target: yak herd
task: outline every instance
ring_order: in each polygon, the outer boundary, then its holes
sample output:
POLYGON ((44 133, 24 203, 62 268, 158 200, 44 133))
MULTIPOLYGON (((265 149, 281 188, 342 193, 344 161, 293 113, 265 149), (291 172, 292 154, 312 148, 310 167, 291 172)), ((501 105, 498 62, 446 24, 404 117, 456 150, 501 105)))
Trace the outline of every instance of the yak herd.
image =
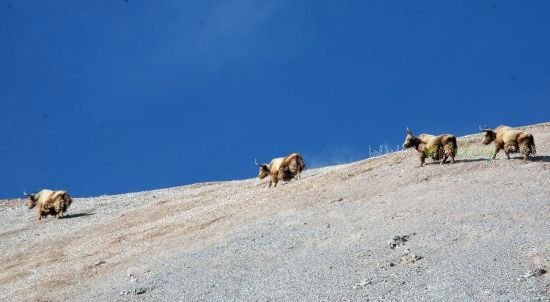
MULTIPOLYGON (((414 148, 419 152, 420 166, 424 166, 426 158, 430 158, 443 164, 449 159, 453 164, 458 148, 456 136, 449 134, 436 135, 422 134, 416 136, 407 128, 403 149, 414 148)), ((530 155, 534 156, 536 152, 535 144, 533 136, 527 132, 513 129, 507 126, 500 126, 494 129, 480 127, 480 131, 484 132, 483 144, 487 145, 494 141, 495 149, 491 159, 495 159, 500 150, 504 150, 506 157, 510 159, 510 153, 521 153, 523 160, 527 161, 530 155)), ((270 180, 268 188, 277 186, 278 181, 289 181, 294 178, 299 179, 301 173, 305 168, 304 158, 299 153, 294 153, 285 157, 275 158, 268 164, 255 162, 259 169, 258 179, 263 179, 269 176, 270 180)), ((72 203, 72 199, 66 191, 54 191, 45 189, 37 193, 24 195, 28 198, 28 209, 37 208, 38 220, 50 215, 62 218, 64 214, 72 203)))

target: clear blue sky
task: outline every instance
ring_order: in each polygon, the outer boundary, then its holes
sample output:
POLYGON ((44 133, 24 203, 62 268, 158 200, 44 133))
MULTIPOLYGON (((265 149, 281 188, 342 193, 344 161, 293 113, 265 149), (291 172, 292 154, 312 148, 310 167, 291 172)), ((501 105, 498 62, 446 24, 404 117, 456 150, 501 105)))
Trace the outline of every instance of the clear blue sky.
POLYGON ((415 132, 467 134, 475 132, 479 123, 494 126, 500 124, 521 125, 550 121, 550 0, 512 1, 455 0, 411 1, 235 0, 231 1, 141 0, 39 0, 0 0, 0 197, 19 197, 22 191, 49 188, 70 190, 75 197, 145 190, 206 181, 256 177, 254 158, 265 159, 301 151, 310 167, 362 159, 381 144, 393 146, 402 143, 407 125, 415 132))

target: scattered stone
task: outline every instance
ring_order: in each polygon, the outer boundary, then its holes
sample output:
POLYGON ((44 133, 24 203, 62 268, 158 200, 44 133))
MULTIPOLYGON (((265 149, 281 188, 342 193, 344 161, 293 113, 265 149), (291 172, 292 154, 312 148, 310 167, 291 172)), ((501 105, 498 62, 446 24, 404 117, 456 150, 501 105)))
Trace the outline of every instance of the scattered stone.
POLYGON ((147 292, 147 288, 141 287, 136 289, 135 288, 134 293, 137 295, 145 294, 147 292))
POLYGON ((128 277, 132 282, 136 282, 137 280, 137 278, 134 274, 130 273, 129 272, 128 277))
POLYGON ((402 255, 400 259, 400 263, 403 264, 414 264, 419 260, 423 258, 422 256, 411 253, 409 249, 405 249, 407 250, 404 250, 402 255))
POLYGON ((409 235, 405 235, 401 236, 397 235, 398 236, 394 236, 393 239, 388 242, 388 245, 390 249, 394 250, 400 246, 405 244, 405 242, 407 242, 409 238, 409 235))
POLYGON ((356 283, 353 287, 353 289, 360 289, 368 285, 372 284, 372 282, 368 280, 365 280, 359 283, 356 283))
POLYGON ((105 264, 106 262, 102 260, 98 261, 93 265, 98 266, 105 264))
POLYGON ((533 272, 534 276, 538 276, 536 277, 543 275, 547 273, 548 272, 544 269, 542 268, 538 268, 540 269, 537 269, 533 272))
POLYGON ((517 278, 518 281, 523 281, 533 277, 538 277, 543 275, 547 273, 547 271, 546 270, 542 268, 539 268, 517 278))

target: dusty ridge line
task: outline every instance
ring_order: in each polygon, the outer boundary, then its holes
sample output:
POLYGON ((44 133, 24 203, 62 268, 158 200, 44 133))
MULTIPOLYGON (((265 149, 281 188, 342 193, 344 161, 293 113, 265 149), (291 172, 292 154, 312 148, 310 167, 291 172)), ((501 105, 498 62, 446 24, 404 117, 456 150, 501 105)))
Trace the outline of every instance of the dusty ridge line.
MULTIPOLYGON (((241 179, 221 181, 212 181, 195 183, 172 187, 161 188, 157 189, 143 191, 119 193, 118 194, 106 195, 74 197, 74 199, 86 200, 91 199, 96 199, 129 198, 135 197, 135 195, 149 194, 153 195, 167 192, 172 192, 175 190, 180 190, 200 188, 206 186, 222 185, 233 182, 237 182, 254 180, 256 178, 244 178, 246 179, 241 179)), ((400 150, 366 158, 352 162, 315 168, 305 170, 310 173, 304 174, 309 177, 317 175, 321 172, 349 167, 353 165, 381 159, 386 159, 393 156, 407 152, 411 150, 400 150)), ((513 127, 513 129, 528 129, 546 127, 550 127, 550 121, 537 124, 513 127)), ((476 134, 471 134, 458 137, 459 143, 470 142, 470 140, 481 137, 481 132, 476 134)), ((15 201, 23 199, 21 198, 6 198, 4 199, 0 199, 0 207, 9 205, 15 201)))

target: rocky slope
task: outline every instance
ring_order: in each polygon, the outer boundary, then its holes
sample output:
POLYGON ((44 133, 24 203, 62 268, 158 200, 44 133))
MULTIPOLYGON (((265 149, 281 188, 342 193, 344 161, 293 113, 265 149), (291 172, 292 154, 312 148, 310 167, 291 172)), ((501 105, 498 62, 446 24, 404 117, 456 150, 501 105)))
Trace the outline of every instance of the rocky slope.
POLYGON ((548 301, 550 297, 549 263, 550 255, 550 123, 525 127, 535 136, 538 154, 534 161, 523 163, 520 159, 505 160, 502 152, 496 161, 487 161, 493 146, 481 146, 479 134, 460 138, 461 150, 455 165, 430 164, 419 169, 416 150, 404 151, 349 164, 306 171, 302 178, 267 190, 267 182, 254 179, 199 184, 146 192, 90 198, 76 198, 65 219, 49 218, 38 223, 35 211, 26 209, 22 200, 0 200, 0 301, 251 301, 301 301, 438 300, 452 301, 485 300, 548 301))

